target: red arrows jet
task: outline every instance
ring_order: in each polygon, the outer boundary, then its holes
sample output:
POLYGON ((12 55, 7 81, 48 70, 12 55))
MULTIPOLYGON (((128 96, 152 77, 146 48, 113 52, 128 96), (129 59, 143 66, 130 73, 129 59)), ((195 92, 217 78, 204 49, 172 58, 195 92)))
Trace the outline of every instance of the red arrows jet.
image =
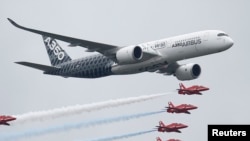
POLYGON ((209 88, 202 86, 196 85, 190 86, 192 87, 187 87, 187 88, 181 83, 179 84, 180 88, 181 89, 177 89, 179 94, 181 94, 186 95, 184 94, 190 95, 195 94, 202 95, 201 91, 205 91, 209 90, 209 88))
POLYGON ((9 116, 1 115, 0 118, 0 126, 1 124, 4 125, 9 125, 7 126, 11 125, 7 122, 11 121, 16 120, 16 118, 11 116, 9 116))
POLYGON ((184 113, 189 114, 191 113, 187 110, 191 110, 199 108, 190 104, 183 104, 176 106, 173 105, 172 102, 168 102, 168 104, 169 106, 165 108, 167 108, 167 112, 170 113, 184 113))
POLYGON ((178 129, 186 128, 189 127, 187 125, 180 123, 174 123, 167 125, 165 125, 162 121, 159 122, 159 126, 155 126, 158 127, 158 132, 176 132, 180 133, 182 132, 178 129))
MULTIPOLYGON (((180 141, 182 140, 174 139, 170 139, 168 140, 166 141, 180 141)), ((160 137, 157 137, 156 140, 158 141, 162 141, 160 137)))

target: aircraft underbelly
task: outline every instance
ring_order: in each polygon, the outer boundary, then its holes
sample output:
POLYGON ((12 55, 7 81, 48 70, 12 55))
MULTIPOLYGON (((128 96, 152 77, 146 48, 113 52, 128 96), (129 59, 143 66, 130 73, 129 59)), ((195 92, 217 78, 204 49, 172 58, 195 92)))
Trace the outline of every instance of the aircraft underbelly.
POLYGON ((190 58, 200 56, 199 53, 195 47, 195 45, 191 45, 193 46, 179 47, 173 48, 169 48, 164 51, 163 51, 162 55, 167 57, 168 62, 174 62, 190 58))
POLYGON ((149 60, 137 63, 131 64, 118 65, 112 66, 111 72, 112 70, 113 74, 133 74, 147 71, 159 68, 164 65, 167 65, 168 63, 166 59, 167 58, 161 57, 155 57, 157 58, 153 58, 149 60))

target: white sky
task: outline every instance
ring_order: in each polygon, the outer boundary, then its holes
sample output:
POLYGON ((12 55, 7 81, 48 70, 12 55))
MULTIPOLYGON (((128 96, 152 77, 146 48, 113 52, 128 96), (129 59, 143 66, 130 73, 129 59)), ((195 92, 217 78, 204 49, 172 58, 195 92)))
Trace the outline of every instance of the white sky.
MULTIPOLYGON (((140 43, 201 30, 216 29, 225 31, 235 42, 234 46, 227 51, 207 56, 181 61, 181 63, 198 63, 202 68, 202 73, 199 79, 184 82, 187 86, 198 84, 210 87, 211 91, 205 92, 203 96, 186 96, 172 95, 150 101, 88 113, 84 113, 80 115, 42 122, 35 122, 18 126, 0 126, 0 132, 16 133, 28 130, 37 129, 84 121, 144 112, 157 111, 163 109, 169 100, 176 104, 187 103, 199 106, 197 110, 191 111, 192 115, 178 114, 160 114, 138 119, 73 130, 69 131, 22 139, 26 141, 51 141, 58 140, 62 141, 87 140, 93 138, 112 136, 153 129, 161 119, 166 123, 179 122, 190 125, 180 133, 159 133, 155 132, 122 140, 139 141, 137 140, 152 141, 158 136, 165 140, 172 138, 177 138, 184 141, 207 140, 207 124, 250 124, 249 101, 250 96, 248 91, 250 75, 249 56, 249 27, 250 23, 249 14, 250 1, 244 0, 238 1, 218 0, 191 0, 187 1, 181 0, 156 0, 152 1, 138 0, 107 0, 103 1, 91 0, 41 0, 37 1, 29 0, 1 0, 0 11, 0 28, 1 48, 0 63, 1 67, 0 80, 0 113, 10 115, 20 114, 32 111, 45 110, 78 104, 85 104, 119 98, 172 91, 178 88, 179 81, 174 76, 165 76, 154 73, 147 73, 119 76, 113 76, 97 79, 64 78, 55 76, 45 75, 40 71, 15 64, 16 61, 28 61, 48 65, 50 64, 41 36, 18 29, 13 26, 7 21, 8 17, 25 26, 68 36, 121 46, 140 43)), ((85 49, 79 47, 73 48, 68 48, 66 43, 59 42, 73 59, 91 54, 83 52, 85 49)))

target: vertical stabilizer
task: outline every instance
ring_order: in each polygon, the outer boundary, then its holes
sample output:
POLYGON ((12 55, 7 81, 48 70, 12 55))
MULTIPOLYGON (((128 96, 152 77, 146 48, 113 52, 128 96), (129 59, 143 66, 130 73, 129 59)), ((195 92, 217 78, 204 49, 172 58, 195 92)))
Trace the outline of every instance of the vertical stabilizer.
POLYGON ((174 108, 174 106, 172 102, 168 102, 169 108, 174 108))
POLYGON ((160 127, 164 127, 166 125, 161 121, 159 121, 159 125, 160 127))
POLYGON ((160 137, 158 137, 157 136, 156 141, 162 141, 160 137))
POLYGON ((186 89, 186 88, 181 82, 179 85, 181 90, 186 89))
POLYGON ((56 41, 56 40, 50 37, 44 36, 43 35, 43 40, 49 57, 51 64, 51 65, 55 66, 60 64, 64 62, 70 61, 72 60, 68 55, 60 46, 56 41))

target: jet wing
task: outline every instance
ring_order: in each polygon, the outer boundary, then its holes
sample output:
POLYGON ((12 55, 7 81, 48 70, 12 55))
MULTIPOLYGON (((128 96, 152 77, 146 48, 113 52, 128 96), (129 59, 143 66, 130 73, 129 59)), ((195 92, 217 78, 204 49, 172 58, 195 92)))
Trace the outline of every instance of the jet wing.
POLYGON ((9 126, 10 126, 10 124, 6 122, 2 124, 9 126))
POLYGON ((8 18, 8 19, 12 25, 13 24, 16 27, 24 30, 39 34, 44 36, 48 36, 56 39, 70 43, 69 47, 70 46, 79 46, 89 49, 86 51, 91 52, 92 52, 96 51, 108 57, 113 56, 116 51, 119 50, 119 47, 117 46, 101 43, 85 40, 74 38, 57 34, 47 32, 33 29, 24 27, 18 24, 12 20, 8 18))

